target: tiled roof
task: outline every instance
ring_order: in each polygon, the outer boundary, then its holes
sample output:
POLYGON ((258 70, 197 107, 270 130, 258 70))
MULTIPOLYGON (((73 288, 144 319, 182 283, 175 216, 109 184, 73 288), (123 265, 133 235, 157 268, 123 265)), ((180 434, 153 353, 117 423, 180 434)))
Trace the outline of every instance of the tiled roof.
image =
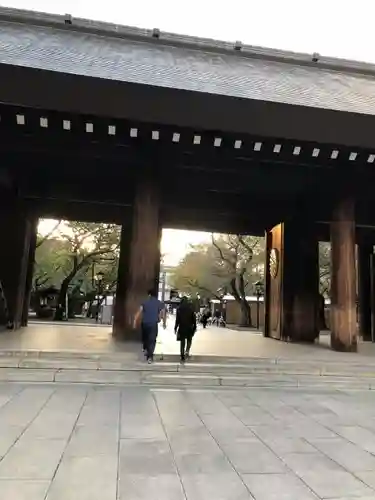
POLYGON ((372 65, 322 58, 315 64, 308 55, 288 53, 244 46, 241 51, 234 50, 234 44, 161 33, 159 39, 153 38, 151 31, 74 19, 72 25, 65 25, 63 16, 55 16, 0 8, 0 63, 41 69, 112 80, 235 97, 375 115, 375 71, 372 65))

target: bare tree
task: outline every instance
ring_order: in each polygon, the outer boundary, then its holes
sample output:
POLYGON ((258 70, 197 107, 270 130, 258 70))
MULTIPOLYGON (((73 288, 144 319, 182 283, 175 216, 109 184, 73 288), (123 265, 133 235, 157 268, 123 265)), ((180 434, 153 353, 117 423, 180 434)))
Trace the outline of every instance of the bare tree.
POLYGON ((227 276, 231 293, 241 309, 241 326, 252 326, 251 308, 246 298, 248 288, 250 284, 250 280, 252 273, 252 263, 255 253, 261 251, 261 239, 249 236, 235 235, 221 235, 218 239, 212 233, 212 244, 217 251, 219 260, 220 271, 223 276, 227 276))
POLYGON ((70 243, 70 252, 67 273, 61 284, 58 299, 58 305, 55 316, 55 320, 59 320, 63 319, 67 295, 70 284, 75 276, 81 271, 87 270, 93 262, 100 262, 100 259, 111 258, 116 250, 118 250, 120 238, 119 229, 115 224, 100 224, 90 223, 70 222, 61 236, 70 243))

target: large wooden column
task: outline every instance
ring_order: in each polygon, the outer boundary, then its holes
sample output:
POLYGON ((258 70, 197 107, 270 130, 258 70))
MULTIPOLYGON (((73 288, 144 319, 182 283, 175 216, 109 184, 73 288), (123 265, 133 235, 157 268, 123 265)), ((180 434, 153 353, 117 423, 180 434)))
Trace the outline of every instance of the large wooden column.
POLYGON ((148 290, 155 289, 156 283, 155 273, 157 272, 159 258, 160 232, 160 210, 159 187, 156 181, 152 180, 139 182, 136 192, 131 220, 127 226, 123 227, 122 234, 119 271, 119 277, 115 309, 114 326, 113 331, 115 335, 126 340, 133 340, 138 337, 138 333, 133 331, 133 323, 136 312, 147 295, 148 290))
POLYGON ((267 239, 265 330, 265 335, 282 340, 313 342, 319 336, 319 318, 318 313, 319 285, 318 243, 314 230, 314 225, 306 221, 294 222, 281 223, 268 232, 267 239))
POLYGON ((338 202, 334 210, 331 225, 331 257, 332 261, 331 266, 332 270, 331 283, 331 345, 333 349, 340 351, 357 351, 356 299, 356 281, 355 258, 355 205, 352 199, 348 198, 338 202))
POLYGON ((114 307, 113 330, 113 335, 120 337, 122 337, 126 329, 125 303, 129 280, 129 270, 132 236, 132 217, 130 216, 125 218, 122 225, 120 247, 120 252, 118 270, 118 274, 116 296, 114 307))
POLYGON ((22 314, 21 326, 28 326, 28 320, 30 303, 32 288, 33 275, 34 271, 35 258, 37 239, 37 233, 38 219, 35 218, 30 221, 30 239, 28 256, 25 289, 22 314))
POLYGON ((357 262, 358 260, 358 291, 359 313, 359 335, 361 335, 364 341, 372 341, 371 324, 372 320, 371 289, 371 262, 373 254, 373 246, 371 242, 364 241, 360 241, 358 245, 357 262))
POLYGON ((157 249, 155 265, 154 276, 154 285, 155 289, 158 293, 159 290, 159 286, 161 269, 161 247, 162 227, 160 223, 160 219, 159 218, 158 236, 157 245, 157 249))
POLYGON ((0 277, 5 297, 5 303, 1 299, 1 323, 6 324, 9 328, 16 329, 20 327, 22 323, 22 314, 25 295, 25 291, 30 243, 30 239, 32 230, 32 222, 27 213, 23 208, 19 200, 6 198, 0 201, 0 231, 3 236, 3 243, 0 247, 0 277))

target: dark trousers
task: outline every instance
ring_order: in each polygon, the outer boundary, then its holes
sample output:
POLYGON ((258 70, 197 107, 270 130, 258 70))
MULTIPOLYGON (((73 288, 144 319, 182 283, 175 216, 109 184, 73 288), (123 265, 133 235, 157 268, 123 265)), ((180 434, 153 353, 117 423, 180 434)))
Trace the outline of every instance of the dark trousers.
POLYGON ((142 343, 148 359, 152 359, 154 354, 156 343, 158 332, 158 324, 146 324, 142 323, 142 343))
POLYGON ((190 350, 192 343, 192 336, 190 335, 188 336, 181 336, 180 339, 180 351, 181 359, 184 360, 185 358, 185 352, 190 350))

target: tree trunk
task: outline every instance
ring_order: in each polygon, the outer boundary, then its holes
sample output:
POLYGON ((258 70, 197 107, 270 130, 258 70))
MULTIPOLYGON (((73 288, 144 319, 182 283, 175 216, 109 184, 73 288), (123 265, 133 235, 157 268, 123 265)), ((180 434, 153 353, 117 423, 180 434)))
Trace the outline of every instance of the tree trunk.
POLYGON ((61 285, 58 297, 56 309, 54 319, 56 321, 62 321, 64 318, 64 312, 66 309, 66 298, 68 290, 69 285, 75 273, 72 276, 72 272, 64 279, 61 285))
POLYGON ((249 303, 245 299, 241 299, 240 303, 241 311, 241 322, 240 326, 249 327, 253 326, 252 325, 251 315, 251 311, 249 303))
POLYGON ((93 304, 94 300, 90 300, 89 303, 86 315, 87 318, 91 318, 92 314, 93 304))
MULTIPOLYGON (((55 315, 54 320, 57 321, 62 321, 64 317, 64 312, 66 309, 66 298, 69 286, 69 285, 78 272, 87 265, 89 265, 89 261, 87 257, 83 259, 79 264, 77 256, 78 255, 74 255, 73 260, 73 269, 66 277, 62 282, 59 293, 55 315)), ((91 257, 95 254, 91 254, 90 257, 91 257)))
POLYGON ((232 294, 234 297, 237 303, 240 307, 241 313, 241 320, 239 326, 248 327, 252 327, 251 313, 250 304, 246 301, 246 297, 244 294, 244 285, 243 276, 238 276, 240 282, 239 285, 240 290, 242 287, 242 296, 237 289, 237 278, 232 278, 230 282, 232 294), (240 281, 242 277, 242 282, 240 281))

